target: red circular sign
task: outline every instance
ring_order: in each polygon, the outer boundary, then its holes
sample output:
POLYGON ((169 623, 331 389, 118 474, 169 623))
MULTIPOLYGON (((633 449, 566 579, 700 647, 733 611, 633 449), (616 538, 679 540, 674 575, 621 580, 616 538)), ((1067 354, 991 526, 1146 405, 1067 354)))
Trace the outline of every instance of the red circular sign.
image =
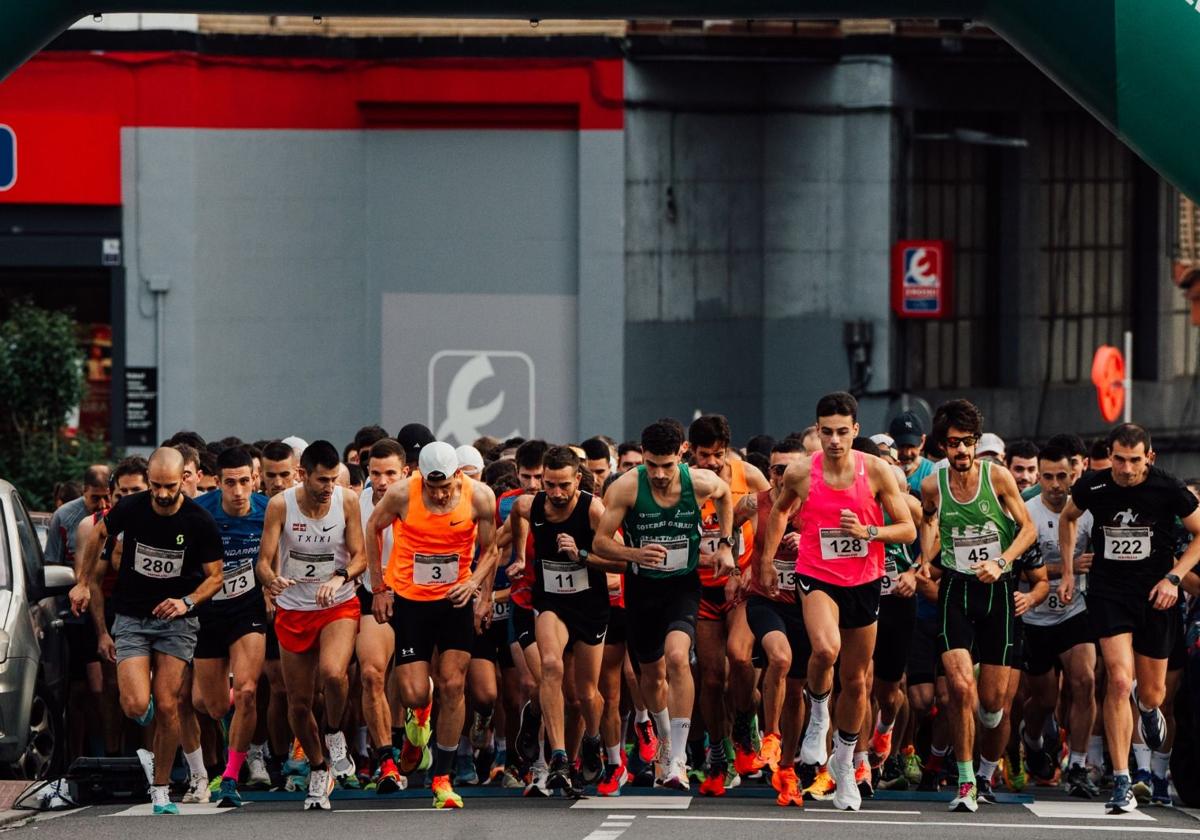
POLYGON ((1120 417, 1123 409, 1125 396, 1124 390, 1125 362, 1123 355, 1116 347, 1105 345, 1098 348, 1094 356, 1092 370, 1092 380, 1097 390, 1098 405, 1102 417, 1108 422, 1114 422, 1120 417))

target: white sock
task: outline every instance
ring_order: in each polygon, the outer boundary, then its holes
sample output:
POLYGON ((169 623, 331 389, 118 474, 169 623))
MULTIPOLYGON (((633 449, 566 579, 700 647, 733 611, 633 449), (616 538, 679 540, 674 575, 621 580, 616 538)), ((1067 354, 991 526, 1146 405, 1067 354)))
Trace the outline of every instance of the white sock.
POLYGON ((1103 768, 1103 760, 1104 740, 1102 735, 1093 735, 1089 737, 1087 751, 1088 765, 1099 768, 1103 768))
POLYGON ((868 751, 858 751, 854 753, 854 764, 855 768, 866 765, 868 762, 868 751))
POLYGON ((506 752, 507 747, 506 738, 501 737, 497 737, 494 739, 495 749, 497 753, 502 752, 506 752))
POLYGON ((811 694, 808 695, 810 703, 810 723, 815 723, 822 726, 829 721, 829 706, 830 693, 826 693, 823 698, 818 699, 811 694))
POLYGON ((879 734, 884 735, 892 731, 894 727, 895 721, 885 725, 882 721, 881 715, 877 715, 875 730, 879 734))
POLYGON ((1071 751, 1069 757, 1068 768, 1075 766, 1084 767, 1086 766, 1087 758, 1087 754, 1083 752, 1079 752, 1071 751))
POLYGON ((650 719, 649 710, 644 708, 636 710, 635 721, 638 723, 644 723, 650 719))
POLYGON ((665 739, 669 741, 671 737, 671 722, 668 710, 666 708, 652 713, 653 720, 657 735, 660 740, 665 739))
POLYGON ((1144 744, 1139 744, 1135 743, 1132 745, 1136 769, 1141 770, 1147 770, 1150 768, 1151 754, 1151 749, 1144 744))
POLYGON ((1043 745, 1043 738, 1041 732, 1037 733, 1036 738, 1031 738, 1027 730, 1022 737, 1027 747, 1037 750, 1041 749, 1043 745))
POLYGON ((189 769, 190 774, 194 776, 201 776, 207 778, 207 771, 204 764, 202 748, 198 748, 193 752, 189 753, 185 752, 184 756, 189 769))
POLYGON ((671 743, 670 748, 670 755, 672 762, 682 759, 686 761, 686 751, 691 722, 689 718, 671 718, 669 723, 671 743))
POLYGON ((831 765, 836 764, 840 767, 848 766, 853 767, 853 758, 857 742, 857 736, 850 740, 844 739, 840 731, 833 736, 833 755, 829 763, 831 765))
POLYGON ((1166 778, 1168 773, 1171 751, 1164 752, 1154 751, 1151 758, 1151 774, 1159 778, 1166 778))
POLYGON ((607 759, 607 763, 611 765, 620 765, 622 758, 622 749, 620 745, 614 746, 606 747, 607 759))
POLYGON ((998 761, 992 761, 980 756, 979 769, 977 775, 990 781, 994 775, 998 765, 998 761))
POLYGON ((1120 769, 1114 768, 1113 773, 1114 779, 1120 777, 1130 778, 1130 774, 1128 768, 1120 769))
POLYGON ((153 804, 165 804, 169 802, 169 785, 151 785, 150 790, 153 804))

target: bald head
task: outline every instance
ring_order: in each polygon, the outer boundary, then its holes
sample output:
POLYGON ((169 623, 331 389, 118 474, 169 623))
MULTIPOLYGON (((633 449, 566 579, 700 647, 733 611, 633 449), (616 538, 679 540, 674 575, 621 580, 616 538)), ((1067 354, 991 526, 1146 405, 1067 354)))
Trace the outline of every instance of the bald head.
POLYGON ((177 449, 170 447, 156 449, 148 461, 148 477, 155 511, 164 515, 174 514, 181 504, 183 475, 185 464, 185 458, 177 449))
POLYGON ((152 473, 156 467, 173 472, 181 477, 184 464, 183 455, 173 447, 162 447, 155 450, 148 462, 149 469, 152 473))

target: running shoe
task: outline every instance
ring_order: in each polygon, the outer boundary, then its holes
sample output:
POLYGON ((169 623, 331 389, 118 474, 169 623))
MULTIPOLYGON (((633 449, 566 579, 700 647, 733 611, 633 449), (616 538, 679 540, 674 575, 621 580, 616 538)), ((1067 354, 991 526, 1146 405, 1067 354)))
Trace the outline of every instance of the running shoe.
POLYGON ((530 782, 525 787, 523 793, 524 797, 539 798, 548 797, 550 793, 547 786, 547 779, 549 770, 546 764, 539 762, 535 762, 531 768, 530 775, 530 782))
POLYGON ((399 770, 402 775, 408 775, 416 771, 422 760, 424 751, 422 748, 411 743, 406 734, 403 739, 400 751, 399 764, 399 770))
POLYGON ((236 780, 222 777, 220 781, 220 785, 217 794, 217 805, 221 808, 236 808, 242 806, 243 801, 238 790, 236 780))
POLYGON ((827 718, 822 724, 816 724, 810 719, 803 738, 800 754, 800 762, 806 764, 812 764, 825 765, 828 760, 827 746, 830 723, 827 718))
POLYGON ((704 778, 699 787, 699 792, 702 796, 717 797, 723 796, 726 792, 725 781, 727 770, 727 761, 721 760, 708 762, 704 778))
POLYGON ((920 756, 917 754, 914 747, 910 745, 903 749, 901 760, 904 776, 910 786, 916 786, 920 784, 922 777, 922 764, 920 756))
POLYGON ((666 775, 661 784, 664 787, 675 790, 686 792, 690 790, 690 783, 687 772, 687 767, 684 759, 681 757, 670 760, 666 775))
POLYGON ((893 755, 886 759, 881 769, 879 784, 879 788, 885 790, 908 790, 909 782, 904 772, 904 768, 900 757, 893 755))
POLYGON ((575 789, 571 779, 571 770, 569 762, 565 754, 560 752, 553 755, 549 764, 545 787, 549 791, 562 791, 569 796, 575 794, 575 789))
POLYGON ((334 789, 335 783, 332 773, 327 769, 310 771, 307 796, 303 804, 303 810, 331 810, 330 795, 334 789))
POLYGON ((975 782, 965 782, 958 785, 957 794, 950 802, 948 810, 952 812, 968 812, 975 813, 978 809, 978 790, 975 782))
POLYGON ((827 801, 834 796, 836 789, 836 782, 826 766, 821 766, 812 784, 805 788, 803 793, 805 798, 818 801, 827 801))
POLYGON ((500 786, 504 789, 523 789, 526 785, 521 779, 519 771, 515 766, 505 766, 500 777, 500 786))
POLYGON ((476 710, 472 716, 472 723, 469 738, 474 749, 482 750, 491 744, 493 713, 483 714, 476 710))
POLYGON ((758 748, 754 745, 753 728, 753 717, 744 713, 736 713, 732 733, 732 738, 735 748, 733 752, 735 770, 742 775, 749 775, 761 769, 763 764, 758 761, 758 748))
POLYGON ((376 783, 376 793, 381 795, 393 793, 407 788, 407 779, 401 775, 393 759, 385 758, 380 764, 378 777, 376 783))
POLYGON ((148 706, 141 716, 133 719, 135 723, 141 726, 146 727, 153 721, 155 713, 155 704, 153 694, 151 694, 149 700, 148 706))
POLYGON ((1028 783, 1028 775, 1024 760, 1019 757, 1015 762, 1010 758, 1006 756, 1001 763, 1003 783, 1010 791, 1018 793, 1024 790, 1028 783))
POLYGON ((833 805, 837 810, 849 810, 856 811, 860 810, 862 798, 857 784, 856 773, 852 760, 840 763, 835 757, 829 761, 828 769, 836 786, 832 797, 833 805))
POLYGON ((760 768, 766 765, 774 773, 778 771, 781 754, 781 742, 779 733, 768 733, 763 738, 757 757, 757 764, 760 768))
POLYGON ((976 777, 976 796, 977 800, 986 804, 995 804, 995 794, 993 788, 991 779, 977 774, 976 777))
POLYGON ((460 754, 456 756, 456 762, 454 783, 458 785, 465 785, 469 786, 478 785, 479 779, 474 763, 473 756, 469 755, 460 754))
POLYGON ((872 770, 866 761, 857 765, 855 769, 855 782, 860 795, 860 799, 869 799, 873 798, 874 792, 874 788, 872 780, 872 770))
POLYGON ((1153 751, 1159 750, 1165 738, 1166 728, 1165 718, 1160 709, 1156 708, 1146 711, 1142 711, 1139 705, 1138 710, 1138 725, 1144 744, 1153 751))
POLYGON ((804 808, 804 797, 799 787, 799 781, 793 767, 786 767, 779 770, 773 775, 772 782, 778 793, 776 804, 782 807, 793 806, 804 808))
POLYGON ((1148 804, 1152 795, 1152 780, 1150 771, 1145 769, 1138 769, 1133 772, 1131 783, 1131 791, 1138 804, 1148 804))
POLYGON ((583 786, 589 786, 598 783, 602 778, 605 772, 605 764, 600 736, 589 736, 585 735, 582 741, 580 753, 579 770, 580 780, 583 786))
POLYGON ((452 788, 448 774, 434 777, 432 781, 433 807, 437 809, 462 809, 464 800, 452 788))
POLYGON ((515 741, 515 748, 518 754, 527 764, 531 764, 537 760, 539 753, 539 739, 541 723, 541 716, 540 709, 534 706, 531 701, 527 701, 521 710, 519 726, 515 741))
POLYGON ((164 787, 151 786, 152 812, 155 815, 176 815, 180 814, 178 806, 174 802, 170 801, 168 788, 164 787))
POLYGON ((891 729, 886 733, 881 733, 876 729, 873 733, 871 738, 869 754, 869 759, 870 763, 873 768, 879 768, 889 756, 891 752, 893 731, 891 729))
POLYGON ((1119 814, 1132 812, 1138 808, 1138 802, 1133 792, 1133 787, 1130 777, 1126 775, 1114 776, 1112 796, 1106 804, 1106 811, 1110 814, 1119 814))
POLYGON ((1169 807, 1173 806, 1173 800, 1170 791, 1168 779, 1164 777, 1160 777, 1152 774, 1151 779, 1152 789, 1151 800, 1151 804, 1159 805, 1169 807))
POLYGON ((1072 765, 1067 771, 1067 788, 1069 796, 1090 800, 1099 795, 1099 790, 1092 780, 1086 768, 1079 765, 1072 765))
POLYGON ((622 750, 621 762, 617 764, 606 764, 604 776, 597 786, 597 793, 602 796, 620 796, 622 788, 629 778, 626 758, 622 750))
POLYGON ((644 722, 636 723, 634 727, 635 731, 639 756, 643 762, 650 763, 656 760, 659 747, 659 740, 652 721, 648 719, 644 722))
POLYGON ((148 785, 152 790, 154 786, 155 764, 154 755, 152 751, 140 748, 135 751, 146 777, 148 785))
POLYGON ((256 749, 252 747, 247 753, 246 762, 247 781, 246 785, 248 789, 257 790, 269 790, 272 784, 261 747, 256 749))
POLYGON ((428 745, 431 739, 431 729, 430 720, 432 708, 432 703, 418 709, 406 708, 405 713, 405 722, 404 726, 407 739, 414 745, 418 747, 424 747, 428 745))
POLYGON ((210 796, 209 791, 209 778, 205 775, 195 774, 191 774, 188 783, 186 791, 183 796, 182 801, 183 804, 197 804, 209 801, 210 796))

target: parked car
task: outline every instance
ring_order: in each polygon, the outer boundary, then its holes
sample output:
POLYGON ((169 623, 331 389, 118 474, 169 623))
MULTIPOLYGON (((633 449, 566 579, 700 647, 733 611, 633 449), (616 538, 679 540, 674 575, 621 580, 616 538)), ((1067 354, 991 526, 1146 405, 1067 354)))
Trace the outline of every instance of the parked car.
POLYGON ((0 774, 38 780, 60 774, 64 768, 66 741, 65 711, 68 686, 67 654, 62 611, 66 608, 65 596, 74 583, 74 572, 69 566, 44 566, 41 542, 35 525, 16 488, 0 479, 0 774))

